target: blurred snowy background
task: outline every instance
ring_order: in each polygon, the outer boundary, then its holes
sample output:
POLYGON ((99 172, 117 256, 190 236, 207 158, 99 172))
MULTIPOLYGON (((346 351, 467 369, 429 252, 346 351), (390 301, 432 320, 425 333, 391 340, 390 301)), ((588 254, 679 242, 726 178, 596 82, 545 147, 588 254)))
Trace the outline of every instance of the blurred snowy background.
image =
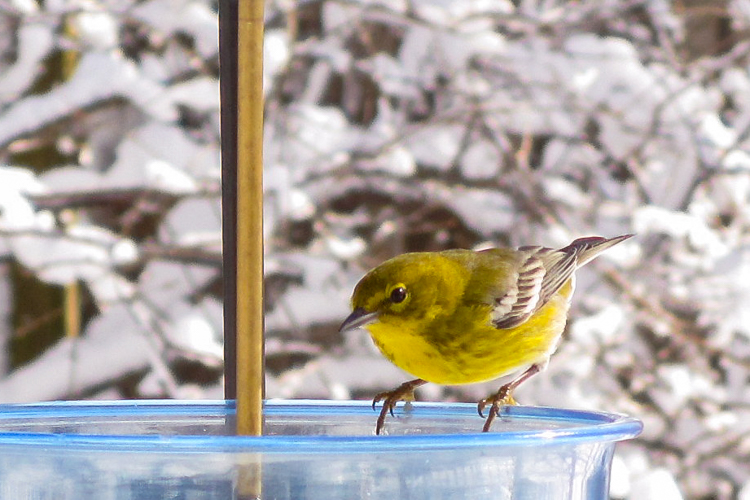
MULTIPOLYGON (((517 392, 522 403, 623 412, 642 418, 647 428, 640 440, 618 447, 611 492, 616 499, 750 499, 750 0, 608 0, 593 2, 514 0, 279 0, 268 2, 265 56, 266 109, 265 202, 268 397, 367 398, 408 378, 377 354, 365 334, 338 335, 353 285, 368 268, 400 252, 495 244, 563 246, 579 235, 638 233, 580 272, 568 333, 547 371, 517 392)), ((206 0, 7 0, 0 3, 0 278, 0 402, 93 398, 222 398, 222 330, 217 2, 206 0)), ((421 399, 475 401, 496 388, 498 383, 464 387, 425 386, 421 399)))

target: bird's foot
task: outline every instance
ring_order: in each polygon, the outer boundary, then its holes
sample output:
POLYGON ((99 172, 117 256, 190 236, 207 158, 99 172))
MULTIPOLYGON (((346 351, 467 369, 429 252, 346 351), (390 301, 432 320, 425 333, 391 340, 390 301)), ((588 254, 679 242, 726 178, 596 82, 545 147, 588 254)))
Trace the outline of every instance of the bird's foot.
POLYGON ((496 393, 485 398, 479 401, 477 408, 479 415, 484 419, 484 410, 489 404, 490 408, 483 427, 482 432, 488 432, 496 416, 499 416, 499 413, 502 407, 509 405, 517 405, 517 403, 513 397, 512 392, 515 387, 511 382, 502 386, 496 393))
POLYGON ((394 416, 394 409, 399 401, 404 401, 409 402, 414 400, 414 390, 427 382, 420 379, 416 379, 402 384, 397 388, 391 391, 381 392, 374 397, 372 404, 373 410, 378 402, 383 401, 383 406, 378 417, 376 427, 376 435, 380 434, 384 426, 385 420, 388 413, 394 416))
POLYGON ((487 405, 491 405, 490 410, 483 426, 483 432, 488 432, 495 417, 499 415, 500 409, 505 406, 518 404, 515 400, 512 395, 516 388, 530 378, 544 369, 546 362, 544 363, 537 363, 532 365, 510 382, 504 385, 494 394, 478 402, 478 412, 480 416, 484 418, 483 412, 487 405))

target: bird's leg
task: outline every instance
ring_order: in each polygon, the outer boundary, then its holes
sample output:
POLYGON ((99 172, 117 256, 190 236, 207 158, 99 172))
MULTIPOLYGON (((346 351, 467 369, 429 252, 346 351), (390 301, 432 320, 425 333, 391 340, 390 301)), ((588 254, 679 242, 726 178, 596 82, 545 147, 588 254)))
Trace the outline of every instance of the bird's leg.
POLYGON ((415 389, 427 383, 424 379, 415 379, 402 384, 397 388, 391 391, 381 392, 374 397, 372 404, 373 410, 379 401, 383 401, 383 406, 378 417, 376 427, 376 435, 379 435, 384 425, 385 419, 388 412, 394 417, 394 408, 399 401, 410 401, 414 400, 414 393, 415 389))
POLYGON ((500 408, 506 405, 516 405, 517 403, 513 397, 514 390, 522 383, 541 371, 543 365, 534 364, 510 382, 502 386, 495 394, 491 395, 486 398, 479 401, 477 410, 480 416, 484 418, 483 412, 487 405, 491 405, 482 430, 484 432, 488 432, 495 417, 498 416, 500 408))

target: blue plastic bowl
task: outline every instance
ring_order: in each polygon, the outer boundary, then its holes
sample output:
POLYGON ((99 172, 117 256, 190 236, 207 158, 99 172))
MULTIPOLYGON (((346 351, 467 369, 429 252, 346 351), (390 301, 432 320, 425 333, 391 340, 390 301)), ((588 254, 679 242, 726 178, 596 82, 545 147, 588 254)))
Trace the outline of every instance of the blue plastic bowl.
POLYGON ((473 404, 445 404, 417 403, 407 413, 400 409, 386 424, 387 436, 373 436, 376 415, 367 402, 291 401, 269 401, 265 407, 265 435, 261 437, 233 437, 234 402, 121 401, 117 402, 70 402, 23 405, 0 405, 0 499, 221 499, 244 498, 315 500, 372 498, 383 499, 608 499, 610 465, 616 442, 634 437, 643 430, 640 421, 622 415, 535 407, 510 407, 493 425, 492 433, 479 433, 482 423, 473 404))

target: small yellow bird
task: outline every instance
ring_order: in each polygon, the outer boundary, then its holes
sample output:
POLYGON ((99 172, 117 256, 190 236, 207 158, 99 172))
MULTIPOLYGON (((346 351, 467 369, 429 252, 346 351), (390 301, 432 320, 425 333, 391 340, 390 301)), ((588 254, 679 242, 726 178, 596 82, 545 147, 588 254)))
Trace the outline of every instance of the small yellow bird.
POLYGON ((393 390, 375 395, 373 406, 383 400, 383 407, 377 420, 376 435, 381 433, 387 413, 391 413, 398 402, 412 400, 416 388, 428 382, 447 385, 467 384, 488 381, 517 372, 521 373, 493 394, 478 403, 479 415, 490 404, 490 409, 483 428, 486 433, 502 405, 515 404, 512 393, 519 385, 545 368, 558 343, 565 326, 571 297, 574 289, 574 272, 602 252, 632 236, 625 235, 614 238, 588 237, 578 239, 558 250, 537 246, 527 246, 516 249, 460 250, 403 254, 387 261, 367 273, 356 286, 352 298, 352 313, 339 328, 342 332, 365 327, 382 354, 397 366, 416 377, 393 390))

